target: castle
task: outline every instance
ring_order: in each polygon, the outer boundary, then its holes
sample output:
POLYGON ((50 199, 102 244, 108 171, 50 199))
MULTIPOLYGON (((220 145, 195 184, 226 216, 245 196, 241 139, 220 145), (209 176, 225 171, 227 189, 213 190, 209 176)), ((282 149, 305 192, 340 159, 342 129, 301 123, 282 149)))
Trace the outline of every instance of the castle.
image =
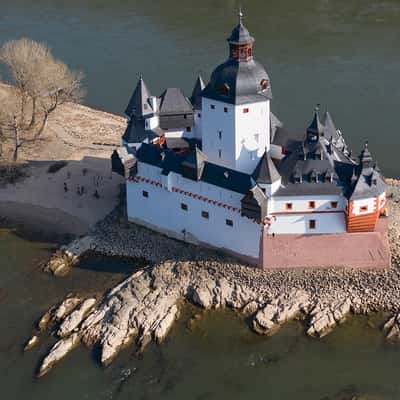
POLYGON ((129 122, 122 138, 122 147, 115 151, 112 157, 113 169, 126 177, 127 209, 128 219, 181 240, 203 244, 228 251, 259 264, 264 249, 263 243, 270 238, 324 235, 344 239, 352 234, 374 232, 386 205, 386 187, 382 176, 366 144, 358 158, 354 158, 341 132, 337 129, 329 112, 325 113, 321 121, 317 107, 309 127, 302 132, 292 132, 271 112, 270 105, 272 98, 271 81, 264 67, 253 58, 254 39, 244 25, 241 12, 239 22, 227 40, 229 45, 229 55, 226 61, 215 68, 207 85, 199 75, 189 99, 177 88, 168 88, 158 97, 153 96, 141 76, 125 111, 129 122))

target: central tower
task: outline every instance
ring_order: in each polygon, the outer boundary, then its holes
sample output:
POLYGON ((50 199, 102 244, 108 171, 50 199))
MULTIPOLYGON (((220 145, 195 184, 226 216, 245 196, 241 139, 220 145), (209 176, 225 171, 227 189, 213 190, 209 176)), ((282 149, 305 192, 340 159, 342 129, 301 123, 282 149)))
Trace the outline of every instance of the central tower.
POLYGON ((233 29, 231 35, 227 40, 229 44, 229 59, 214 69, 210 81, 202 93, 202 149, 210 161, 247 173, 252 173, 263 155, 270 147, 270 101, 272 97, 270 82, 268 75, 263 66, 253 59, 253 49, 254 39, 243 23, 243 16, 240 11, 238 25, 233 29))

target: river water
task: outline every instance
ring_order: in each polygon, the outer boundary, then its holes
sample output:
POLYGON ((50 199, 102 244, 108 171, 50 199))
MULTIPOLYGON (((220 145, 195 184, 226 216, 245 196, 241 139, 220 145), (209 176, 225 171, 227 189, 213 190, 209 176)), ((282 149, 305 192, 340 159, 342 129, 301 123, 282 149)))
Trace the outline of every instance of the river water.
POLYGON ((21 347, 31 332, 35 321, 46 309, 70 291, 92 292, 112 286, 129 272, 130 265, 115 262, 96 260, 87 261, 65 278, 57 279, 40 271, 39 265, 48 255, 53 246, 45 243, 28 241, 3 230, 0 234, 0 252, 2 259, 0 273, 0 383, 1 399, 59 400, 82 399, 96 400, 117 399, 232 399, 264 398, 286 400, 303 400, 398 399, 400 395, 398 376, 400 368, 400 346, 388 344, 379 330, 383 316, 353 318, 322 340, 309 339, 304 334, 304 326, 299 322, 288 324, 272 338, 262 337, 252 333, 245 321, 231 311, 204 312, 186 304, 181 317, 164 344, 150 346, 140 358, 132 348, 125 350, 109 368, 101 368, 94 353, 83 347, 75 350, 41 381, 34 380, 34 374, 39 362, 55 339, 46 337, 36 348, 24 354, 21 347), (196 313, 202 313, 202 318, 192 326, 188 321, 196 313))
MULTIPOLYGON (((274 399, 350 399, 358 393, 365 393, 365 399, 400 399, 398 375, 400 368, 400 347, 386 343, 378 328, 382 321, 382 315, 370 319, 354 318, 321 341, 311 340, 304 336, 304 328, 299 322, 288 325, 272 338, 259 337, 251 332, 244 321, 231 312, 205 313, 199 323, 189 330, 187 321, 196 310, 186 306, 179 322, 163 346, 151 346, 140 359, 130 350, 125 351, 110 368, 102 369, 91 352, 81 348, 76 350, 47 377, 39 383, 33 378, 37 363, 54 340, 48 338, 28 354, 22 354, 21 346, 30 333, 36 318, 51 305, 73 289, 87 292, 105 289, 127 275, 129 266, 107 261, 89 261, 64 279, 57 279, 40 272, 39 263, 49 255, 53 245, 23 239, 3 230, 0 234, 0 399, 12 399, 152 399, 237 399, 263 397, 274 399)), ((304 0, 300 2, 272 0, 243 1, 245 22, 255 39, 255 57, 265 65, 270 75, 274 96, 272 108, 289 127, 306 128, 316 102, 327 107, 356 153, 367 139, 386 176, 400 176, 398 153, 400 142, 398 115, 400 100, 400 2, 363 0, 304 0)), ((207 79, 214 66, 225 59, 227 52, 226 38, 236 21, 237 0, 170 1, 106 0, 0 0, 0 42, 25 36, 48 42, 57 56, 86 73, 86 104, 116 113, 122 113, 138 77, 141 72, 154 95, 160 94, 166 86, 180 87, 189 95, 198 71, 207 79)))

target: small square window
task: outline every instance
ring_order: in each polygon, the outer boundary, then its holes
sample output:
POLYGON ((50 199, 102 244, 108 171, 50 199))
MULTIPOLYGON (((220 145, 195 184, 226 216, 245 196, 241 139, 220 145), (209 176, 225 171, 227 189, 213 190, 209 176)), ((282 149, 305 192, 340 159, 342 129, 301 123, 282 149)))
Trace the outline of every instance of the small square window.
POLYGON ((361 206, 360 208, 360 212, 364 212, 368 211, 368 206, 361 206))
POLYGON ((229 219, 226 219, 226 225, 231 226, 229 227, 233 227, 233 221, 229 219))
POLYGON ((309 220, 309 229, 315 229, 316 227, 316 220, 309 220))
POLYGON ((249 113, 249 108, 244 108, 243 111, 243 113, 249 113))
POLYGON ((222 149, 221 151, 219 148, 218 153, 219 158, 223 157, 222 156, 222 149))
POLYGON ((288 210, 292 210, 293 208, 293 204, 291 203, 286 203, 285 205, 285 209, 288 210))
POLYGON ((184 119, 187 119, 187 115, 185 113, 184 115, 184 119))
POLYGON ((188 132, 191 132, 191 127, 186 127, 186 131, 188 132))
POLYGON ((309 209, 315 209, 315 201, 309 201, 308 206, 309 209))
POLYGON ((201 214, 202 217, 206 219, 209 219, 209 212, 205 211, 202 211, 201 214))
POLYGON ((222 138, 222 131, 219 131, 218 134, 219 140, 223 139, 222 138))
POLYGON ((332 201, 331 204, 331 208, 337 208, 338 206, 338 202, 336 201, 332 201))
POLYGON ((188 208, 187 204, 183 203, 181 203, 181 209, 185 211, 189 210, 188 209, 188 208))
POLYGON ((197 114, 198 118, 201 118, 201 114, 199 113, 197 114))
POLYGON ((148 198, 149 197, 149 193, 146 191, 142 191, 142 193, 143 197, 148 198))
POLYGON ((224 112, 227 113, 228 112, 228 108, 226 107, 224 107, 224 112))
POLYGON ((211 104, 210 107, 210 108, 214 110, 215 109, 215 105, 211 104))

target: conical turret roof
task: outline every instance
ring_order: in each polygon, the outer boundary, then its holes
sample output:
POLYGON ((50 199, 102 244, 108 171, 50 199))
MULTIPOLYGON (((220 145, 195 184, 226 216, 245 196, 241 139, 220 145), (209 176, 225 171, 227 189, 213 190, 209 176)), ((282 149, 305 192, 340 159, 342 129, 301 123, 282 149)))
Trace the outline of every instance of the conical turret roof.
POLYGON ((205 87, 205 85, 202 78, 200 74, 199 74, 197 78, 196 82, 191 95, 190 100, 194 108, 195 109, 200 110, 201 108, 201 94, 205 87))
POLYGON ((318 139, 318 137, 322 135, 324 131, 324 128, 319 119, 318 106, 315 110, 313 119, 310 125, 307 129, 307 138, 310 139, 314 139, 312 138, 318 139))
POLYGON ((142 118, 146 115, 152 113, 152 110, 148 101, 149 97, 151 96, 150 92, 145 83, 141 75, 137 84, 137 85, 125 111, 125 113, 128 117, 132 117, 133 114, 138 118, 142 118))

